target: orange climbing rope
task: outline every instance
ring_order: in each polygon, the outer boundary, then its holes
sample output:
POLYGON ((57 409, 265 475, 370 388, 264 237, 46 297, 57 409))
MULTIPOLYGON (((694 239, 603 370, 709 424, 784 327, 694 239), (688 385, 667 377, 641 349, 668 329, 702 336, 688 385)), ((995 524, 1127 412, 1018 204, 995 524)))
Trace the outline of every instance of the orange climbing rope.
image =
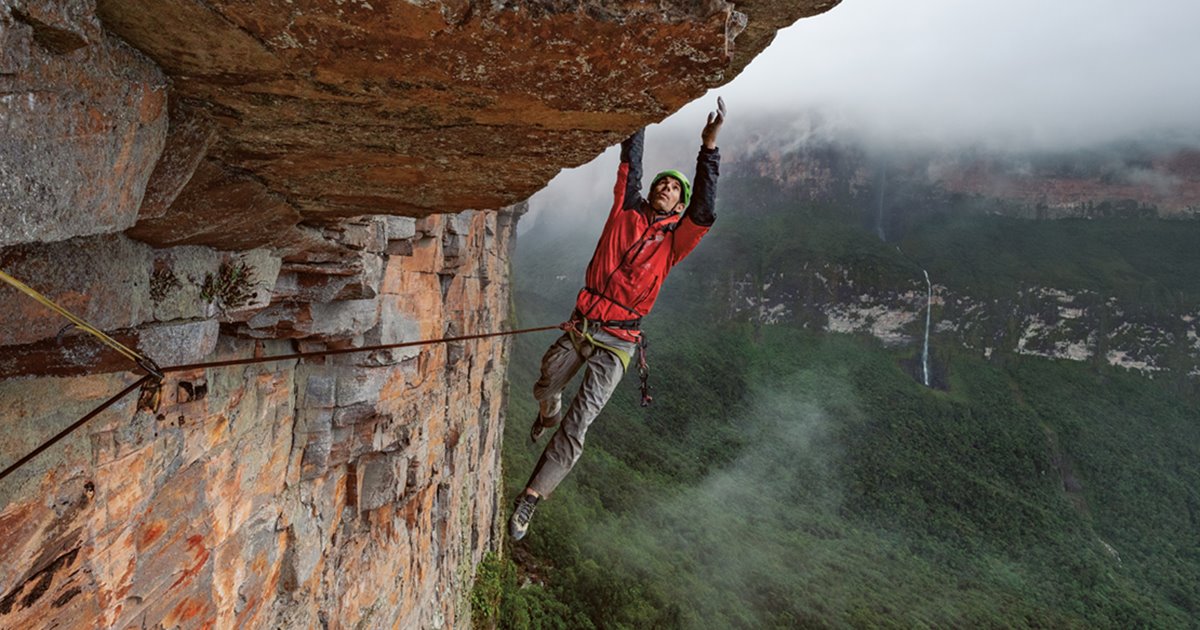
POLYGON ((463 341, 503 336, 509 336, 558 329, 563 325, 552 325, 521 329, 406 342, 248 358, 197 363, 160 367, 154 361, 131 350, 13 277, 0 270, 0 279, 15 287, 22 292, 65 317, 78 327, 116 349, 147 373, 77 421, 48 440, 0 472, 0 481, 44 451, 79 428, 135 390, 142 389, 141 404, 148 399, 156 399, 164 374, 184 371, 302 359, 331 355, 348 354, 463 341))

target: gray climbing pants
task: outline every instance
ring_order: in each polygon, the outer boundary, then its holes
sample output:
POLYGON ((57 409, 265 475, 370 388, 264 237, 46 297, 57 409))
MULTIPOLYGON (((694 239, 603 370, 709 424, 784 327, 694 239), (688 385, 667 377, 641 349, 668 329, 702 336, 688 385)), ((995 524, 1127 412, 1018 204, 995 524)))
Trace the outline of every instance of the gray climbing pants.
MULTIPOLYGON (((542 360, 540 378, 535 384, 533 394, 539 405, 539 412, 542 418, 553 418, 561 409, 561 396, 564 388, 581 367, 587 366, 579 389, 538 462, 527 485, 544 497, 549 496, 570 471, 581 455, 587 430, 609 399, 625 372, 625 366, 615 352, 593 344, 582 336, 565 333, 547 350, 542 360)), ((633 357, 637 344, 622 340, 597 329, 591 335, 597 343, 624 351, 627 357, 633 357)))

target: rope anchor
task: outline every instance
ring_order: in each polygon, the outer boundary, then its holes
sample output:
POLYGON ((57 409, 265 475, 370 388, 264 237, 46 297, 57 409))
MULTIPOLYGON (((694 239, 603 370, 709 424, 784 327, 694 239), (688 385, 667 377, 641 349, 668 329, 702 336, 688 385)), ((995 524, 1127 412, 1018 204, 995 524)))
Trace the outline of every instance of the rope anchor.
POLYGON ((138 366, 147 372, 147 377, 140 389, 138 397, 138 410, 156 414, 160 407, 164 375, 163 371, 151 358, 144 358, 136 362, 138 366))
POLYGON ((0 279, 11 285, 35 300, 67 318, 77 327, 93 335, 131 360, 146 374, 79 420, 16 462, 0 472, 0 481, 44 451, 135 390, 139 390, 138 399, 138 410, 156 414, 161 405, 163 381, 169 373, 230 366, 255 364, 323 356, 376 351, 514 335, 558 329, 558 325, 397 343, 309 352, 243 359, 236 359, 161 367, 153 360, 130 349, 66 310, 28 286, 0 270, 0 279))

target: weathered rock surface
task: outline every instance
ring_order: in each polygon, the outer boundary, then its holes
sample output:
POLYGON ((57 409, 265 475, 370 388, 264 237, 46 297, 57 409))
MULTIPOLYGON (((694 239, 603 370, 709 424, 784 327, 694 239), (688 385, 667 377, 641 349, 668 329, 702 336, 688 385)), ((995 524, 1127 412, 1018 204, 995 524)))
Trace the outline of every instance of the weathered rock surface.
MULTIPOLYGON (((174 373, 163 382, 158 412, 138 411, 131 396, 0 484, 0 562, 11 569, 0 574, 0 627, 321 627, 465 627, 469 622, 466 598, 473 569, 495 538, 507 340, 496 338, 462 343, 174 373)), ((437 338, 451 332, 500 330, 508 309, 507 267, 514 222, 513 213, 469 212, 448 219, 437 216, 413 222, 366 218, 328 233, 331 248, 347 252, 342 264, 310 265, 303 273, 345 278, 348 270, 377 269, 371 295, 304 305, 320 322, 344 308, 356 314, 339 325, 291 331, 305 350, 437 338)), ((0 381, 0 462, 7 464, 132 380, 126 373, 72 378, 39 377, 0 381)), ((291 353, 296 346, 276 339, 254 341, 256 317, 299 304, 296 292, 282 291, 252 317, 225 322, 226 335, 216 338, 216 319, 135 327, 139 348, 167 363, 291 353)), ((159 257, 194 260, 211 249, 193 247, 159 251, 159 257)), ((150 249, 112 236, 92 240, 138 252, 150 249)))
MULTIPOLYGON (((278 256, 264 249, 232 253, 201 247, 153 248, 120 235, 79 238, 45 245, 26 245, 0 249, 0 268, 101 330, 131 328, 146 323, 218 317, 227 322, 250 315, 268 304, 281 264, 278 256)), ((38 303, 14 292, 0 303, 0 346, 20 345, 84 333, 63 328, 67 321, 38 303)))
POLYGON ((35 241, 55 241, 77 236, 121 231, 133 225, 152 169, 162 149, 167 129, 167 79, 155 64, 105 31, 84 2, 6 2, 0 3, 0 193, 0 246, 35 241))
POLYGON ((649 4, 610 0, 531 2, 310 0, 262 2, 105 0, 61 3, 44 0, 6 0, 0 7, 0 88, 4 123, 15 141, 0 154, 5 214, 0 245, 119 231, 139 222, 131 236, 156 245, 206 245, 226 250, 270 246, 307 250, 311 235, 300 224, 366 214, 423 215, 474 208, 497 208, 527 198, 563 167, 579 165, 641 125, 661 119, 708 89, 730 80, 769 43, 778 28, 835 6, 836 0, 760 1, 737 7, 722 0, 649 4))

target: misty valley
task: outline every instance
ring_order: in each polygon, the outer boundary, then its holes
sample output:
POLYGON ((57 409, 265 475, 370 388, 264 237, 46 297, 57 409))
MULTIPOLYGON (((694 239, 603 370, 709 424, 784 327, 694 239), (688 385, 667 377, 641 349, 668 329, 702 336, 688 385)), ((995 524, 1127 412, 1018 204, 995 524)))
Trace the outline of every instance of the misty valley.
MULTIPOLYGON (((573 474, 541 511, 531 536, 484 563, 472 597, 479 623, 521 628, 1070 627, 1196 627, 1200 609, 1200 165, 1196 151, 1145 145, 1022 155, 976 152, 877 153, 835 142, 785 143, 741 137, 721 182, 717 223, 705 241, 674 273, 646 325, 655 404, 639 407, 636 378, 627 377, 588 434, 587 450, 573 474)), ((567 317, 598 232, 597 223, 541 216, 519 239, 514 272, 517 325, 556 323, 567 317)), ((529 394, 549 332, 514 344, 504 451, 506 497, 519 489, 541 450, 529 443, 528 426, 537 410, 529 394)))

